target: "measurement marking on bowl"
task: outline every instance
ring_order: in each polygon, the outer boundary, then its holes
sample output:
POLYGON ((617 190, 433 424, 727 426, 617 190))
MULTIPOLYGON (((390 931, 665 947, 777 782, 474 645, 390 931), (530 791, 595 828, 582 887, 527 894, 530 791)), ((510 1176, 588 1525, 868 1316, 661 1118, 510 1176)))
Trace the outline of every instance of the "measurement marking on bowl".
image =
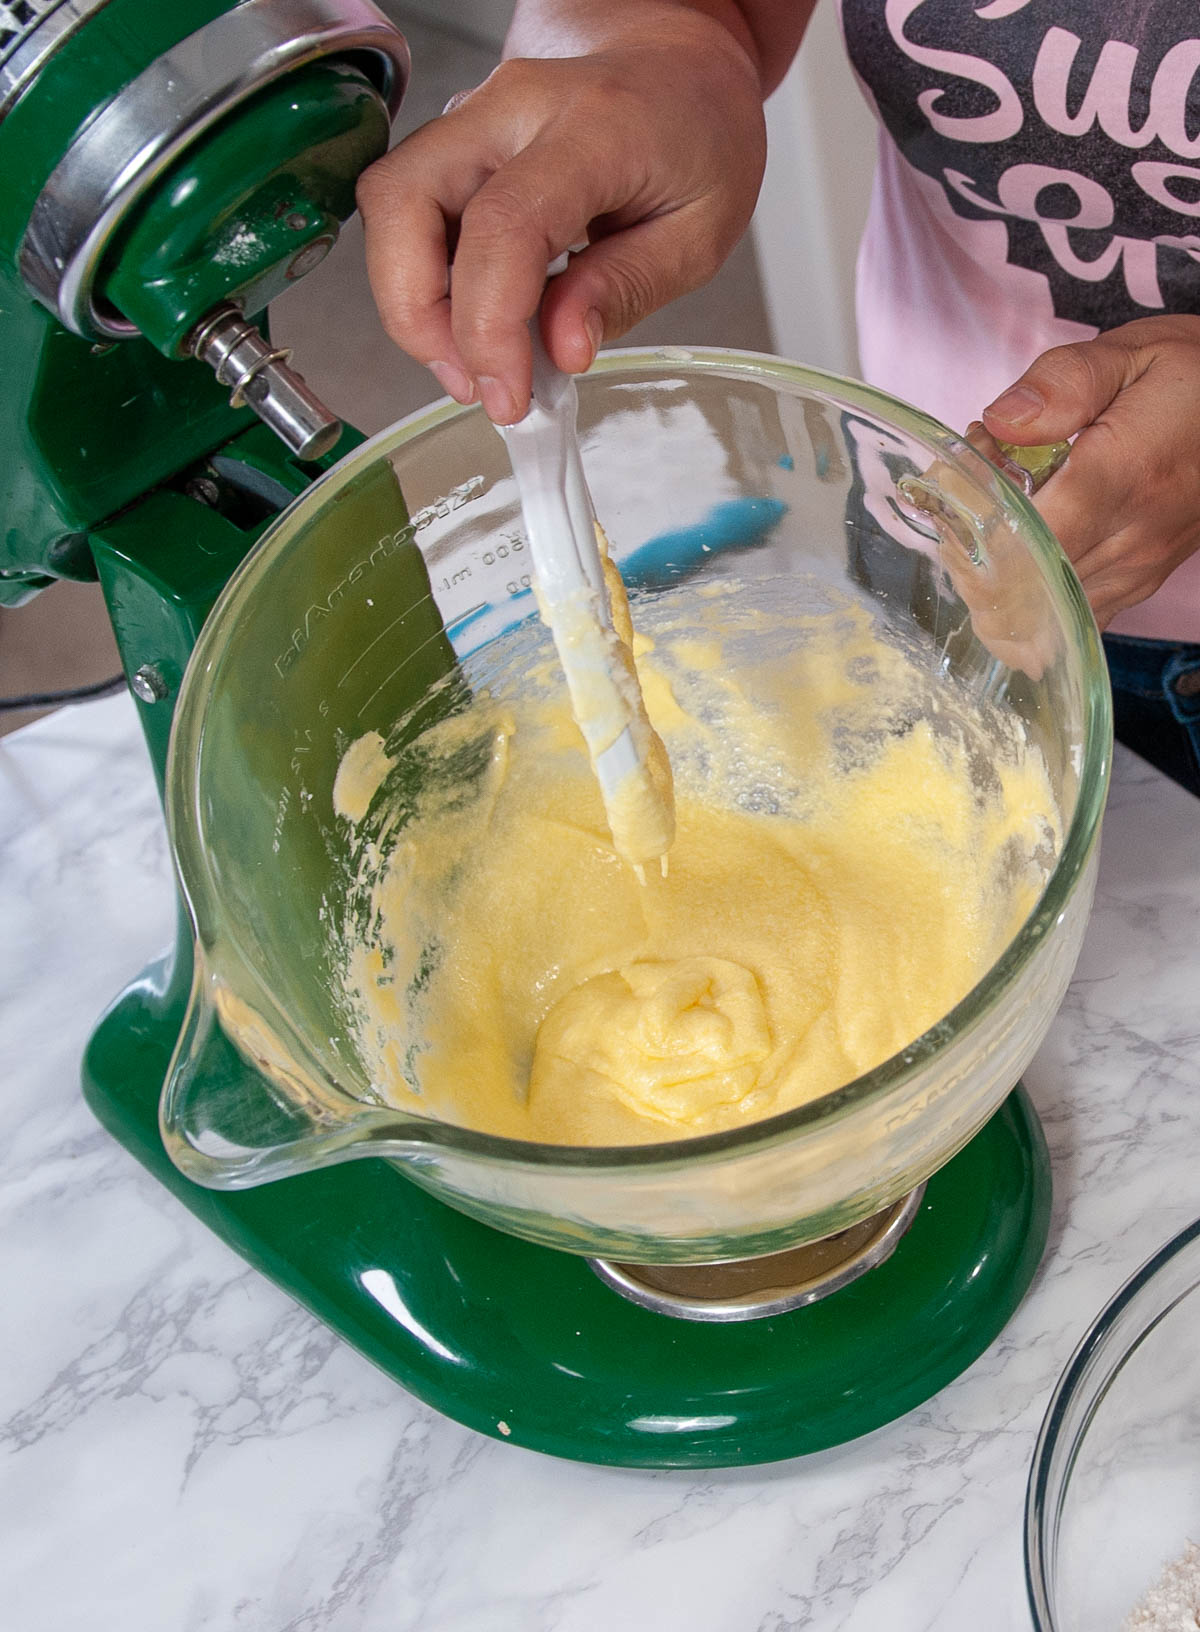
POLYGON ((382 680, 356 711, 357 717, 361 718, 378 695, 385 689, 401 670, 416 658, 429 645, 444 638, 445 630, 441 629, 428 636, 410 651, 382 680))
MULTIPOLYGON (((304 768, 300 756, 311 753, 313 745, 311 728, 303 728, 303 733, 298 726, 293 733, 294 738, 292 752, 289 767, 294 776, 301 777, 304 768)), ((305 798, 303 787, 300 791, 302 802, 305 798)))
POLYGON ((354 660, 346 669, 337 683, 338 688, 342 686, 354 670, 369 654, 378 643, 384 639, 399 625, 403 623, 413 609, 408 607, 388 624, 362 649, 354 660))
POLYGON ((365 574, 405 545, 413 543, 418 533, 467 504, 485 487, 485 479, 481 474, 469 478, 441 498, 413 514, 403 526, 392 533, 381 536, 368 554, 352 564, 323 600, 312 603, 306 611, 300 626, 293 631, 289 645, 275 658, 275 668, 283 677, 307 649, 311 637, 313 620, 332 615, 350 588, 365 583, 365 574))

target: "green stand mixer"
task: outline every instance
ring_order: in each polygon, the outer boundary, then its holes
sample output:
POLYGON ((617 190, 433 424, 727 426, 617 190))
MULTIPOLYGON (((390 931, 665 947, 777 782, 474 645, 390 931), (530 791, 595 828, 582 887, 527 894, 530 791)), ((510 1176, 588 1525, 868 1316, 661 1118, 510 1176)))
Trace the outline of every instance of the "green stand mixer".
POLYGON ((84 1093, 103 1125, 224 1240, 417 1396, 478 1432, 576 1460, 649 1467, 742 1465, 815 1451, 868 1432, 928 1398, 989 1345, 1029 1286, 1049 1229, 1050 1173, 1038 1119, 1018 1081, 1067 986, 1090 903, 1111 733, 1102 656, 1080 590, 1024 497, 959 438, 870 390, 777 361, 713 351, 608 354, 579 386, 587 476, 627 581, 648 598, 736 561, 740 574, 806 570, 823 586, 847 586, 966 692, 1014 713, 1043 753, 1063 817, 1063 842, 1040 903, 1007 950, 951 1014, 896 1057, 832 1095, 731 1133, 634 1148, 575 1149, 497 1138, 382 1103, 346 1042, 330 987, 326 908, 346 892, 330 793, 347 742, 394 724, 447 684, 475 685, 490 648, 533 612, 519 506, 501 441, 479 411, 442 402, 366 443, 340 428, 271 343, 262 316, 272 298, 322 259, 352 209, 356 176, 383 152, 410 66, 402 36, 365 0, 179 0, 0 0, 0 345, 6 387, 0 400, 0 604, 17 605, 58 578, 100 579, 163 794, 184 896, 175 953, 124 991, 98 1025, 84 1061, 84 1093), (971 628, 982 603, 1019 638, 1002 661, 971 628), (935 557, 954 552, 951 589, 935 557))

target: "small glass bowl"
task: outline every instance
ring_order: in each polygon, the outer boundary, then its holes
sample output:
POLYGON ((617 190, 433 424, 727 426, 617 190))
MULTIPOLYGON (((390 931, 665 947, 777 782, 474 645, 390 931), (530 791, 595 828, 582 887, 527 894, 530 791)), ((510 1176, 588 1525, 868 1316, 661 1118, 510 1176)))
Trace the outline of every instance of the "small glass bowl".
POLYGON ((1026 1580, 1036 1632, 1120 1632, 1133 1611, 1193 1542, 1200 1543, 1200 1223, 1199 1219, 1159 1250, 1108 1303, 1080 1344, 1056 1388, 1038 1438, 1027 1493, 1025 1539, 1026 1580))

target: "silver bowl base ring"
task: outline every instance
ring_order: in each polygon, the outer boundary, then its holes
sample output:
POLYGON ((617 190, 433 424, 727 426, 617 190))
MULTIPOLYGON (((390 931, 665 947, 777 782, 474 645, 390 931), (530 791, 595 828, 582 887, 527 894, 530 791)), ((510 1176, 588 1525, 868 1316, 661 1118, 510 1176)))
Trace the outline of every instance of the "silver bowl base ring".
POLYGON ((765 1318, 812 1304, 845 1287, 889 1258, 917 1215, 926 1187, 922 1184, 888 1208, 841 1231, 814 1241, 759 1257, 691 1264, 658 1265, 621 1263, 597 1257, 586 1260, 602 1282, 633 1303, 667 1316, 697 1322, 731 1322, 765 1318))

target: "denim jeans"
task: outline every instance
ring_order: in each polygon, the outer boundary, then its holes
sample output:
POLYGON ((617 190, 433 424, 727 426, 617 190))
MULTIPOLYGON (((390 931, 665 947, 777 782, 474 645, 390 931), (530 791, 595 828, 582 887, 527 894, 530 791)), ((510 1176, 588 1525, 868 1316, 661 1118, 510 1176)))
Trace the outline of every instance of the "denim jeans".
POLYGON ((1200 795, 1200 645, 1107 634, 1103 637, 1113 690, 1115 735, 1117 739, 1195 794, 1200 795))

